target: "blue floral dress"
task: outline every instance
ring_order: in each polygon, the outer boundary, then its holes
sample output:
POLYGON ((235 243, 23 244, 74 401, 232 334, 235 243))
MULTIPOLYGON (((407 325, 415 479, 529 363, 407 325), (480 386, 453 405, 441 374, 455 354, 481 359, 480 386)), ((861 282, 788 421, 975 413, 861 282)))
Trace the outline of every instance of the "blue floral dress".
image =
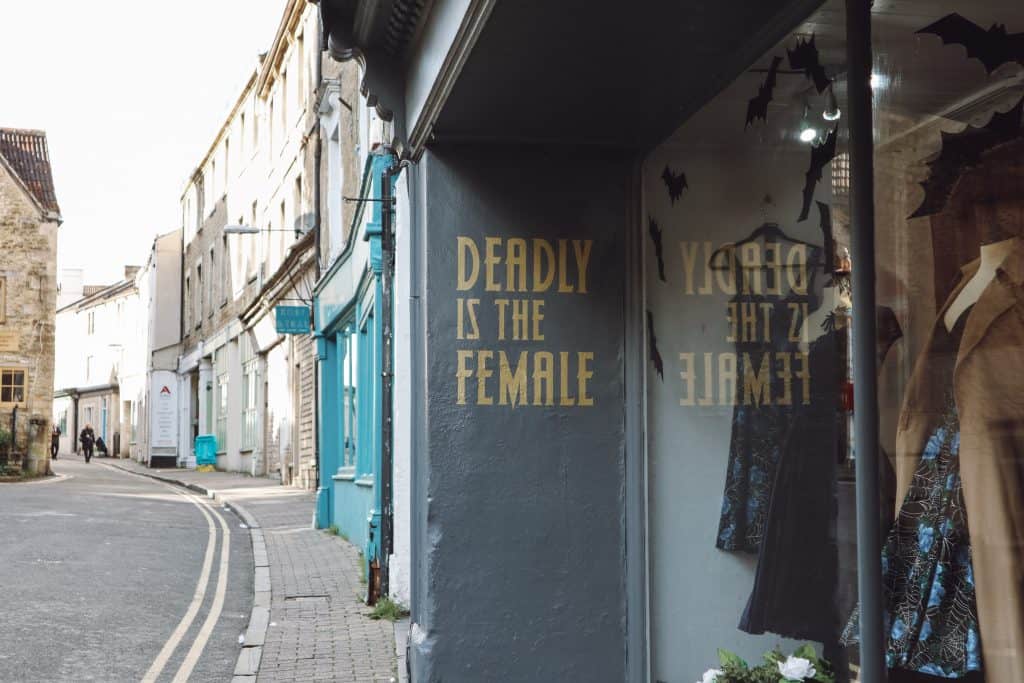
MULTIPOLYGON (((888 639, 886 655, 888 667, 946 678, 963 678, 982 670, 982 661, 970 543, 959 465, 960 434, 958 414, 951 390, 947 396, 945 413, 929 439, 882 553, 883 582, 887 601, 886 624, 888 639)), ((946 386, 951 387, 955 353, 967 314, 963 314, 953 334, 943 334, 935 343, 948 346, 935 355, 949 376, 946 386)), ((843 641, 849 643, 858 641, 858 617, 856 613, 847 626, 843 641)))

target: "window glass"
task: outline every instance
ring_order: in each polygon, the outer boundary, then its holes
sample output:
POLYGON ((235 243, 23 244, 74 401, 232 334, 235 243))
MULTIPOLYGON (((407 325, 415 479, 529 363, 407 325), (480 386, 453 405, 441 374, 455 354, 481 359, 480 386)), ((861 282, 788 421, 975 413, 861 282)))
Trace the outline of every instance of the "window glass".
MULTIPOLYGON (((886 603, 886 659, 894 682, 915 675, 1000 682, 1024 681, 1024 417, 1018 374, 1024 366, 1024 250, 1020 237, 1024 222, 1024 134, 1020 123, 1024 86, 1024 4, 987 0, 944 2, 884 0, 873 6, 875 141, 878 360, 884 544, 880 554, 886 603)), ((845 623, 847 640, 857 642, 857 620, 845 623)))
MULTIPOLYGON (((842 643, 842 629, 856 605, 854 487, 848 425, 848 353, 851 312, 848 259, 848 157, 845 4, 831 1, 750 65, 649 155, 644 164, 643 221, 646 272, 649 603, 652 681, 698 681, 705 670, 734 666, 765 667, 762 677, 724 680, 780 680, 779 660, 796 655, 818 670, 834 669, 836 682, 852 680, 858 649, 842 643)), ((785 678, 803 679, 796 667, 785 678)))
POLYGON ((0 372, 0 403, 9 404, 19 404, 24 402, 25 398, 25 371, 16 369, 2 369, 0 372))

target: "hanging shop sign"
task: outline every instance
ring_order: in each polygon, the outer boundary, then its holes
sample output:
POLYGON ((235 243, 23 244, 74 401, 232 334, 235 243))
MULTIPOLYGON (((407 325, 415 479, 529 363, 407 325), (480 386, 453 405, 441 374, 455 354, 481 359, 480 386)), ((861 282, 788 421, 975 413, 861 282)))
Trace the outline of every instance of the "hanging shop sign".
POLYGON ((277 306, 275 309, 276 331, 283 334, 305 334, 310 332, 311 328, 310 322, 311 316, 309 307, 303 306, 277 306))

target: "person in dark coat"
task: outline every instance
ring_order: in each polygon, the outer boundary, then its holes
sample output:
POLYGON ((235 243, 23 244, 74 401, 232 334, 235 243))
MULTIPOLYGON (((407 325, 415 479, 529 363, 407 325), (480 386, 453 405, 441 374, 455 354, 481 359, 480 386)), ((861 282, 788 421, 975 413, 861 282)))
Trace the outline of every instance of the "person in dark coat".
POLYGON ((90 424, 86 424, 80 433, 79 440, 81 443, 86 464, 90 461, 93 454, 93 450, 95 442, 95 433, 90 424))
POLYGON ((54 424, 51 433, 51 443, 50 450, 52 459, 57 459, 58 455, 60 437, 62 433, 60 427, 54 424))
POLYGON ((95 447, 98 453, 104 456, 109 457, 110 454, 107 446, 101 437, 97 437, 95 447))

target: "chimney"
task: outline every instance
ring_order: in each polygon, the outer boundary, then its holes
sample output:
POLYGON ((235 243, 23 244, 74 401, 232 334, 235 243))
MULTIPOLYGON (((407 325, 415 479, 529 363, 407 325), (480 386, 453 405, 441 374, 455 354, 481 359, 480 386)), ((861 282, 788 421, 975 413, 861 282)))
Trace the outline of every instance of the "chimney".
POLYGON ((124 268, 124 280, 133 280, 138 272, 142 268, 139 266, 132 266, 126 265, 124 268))

